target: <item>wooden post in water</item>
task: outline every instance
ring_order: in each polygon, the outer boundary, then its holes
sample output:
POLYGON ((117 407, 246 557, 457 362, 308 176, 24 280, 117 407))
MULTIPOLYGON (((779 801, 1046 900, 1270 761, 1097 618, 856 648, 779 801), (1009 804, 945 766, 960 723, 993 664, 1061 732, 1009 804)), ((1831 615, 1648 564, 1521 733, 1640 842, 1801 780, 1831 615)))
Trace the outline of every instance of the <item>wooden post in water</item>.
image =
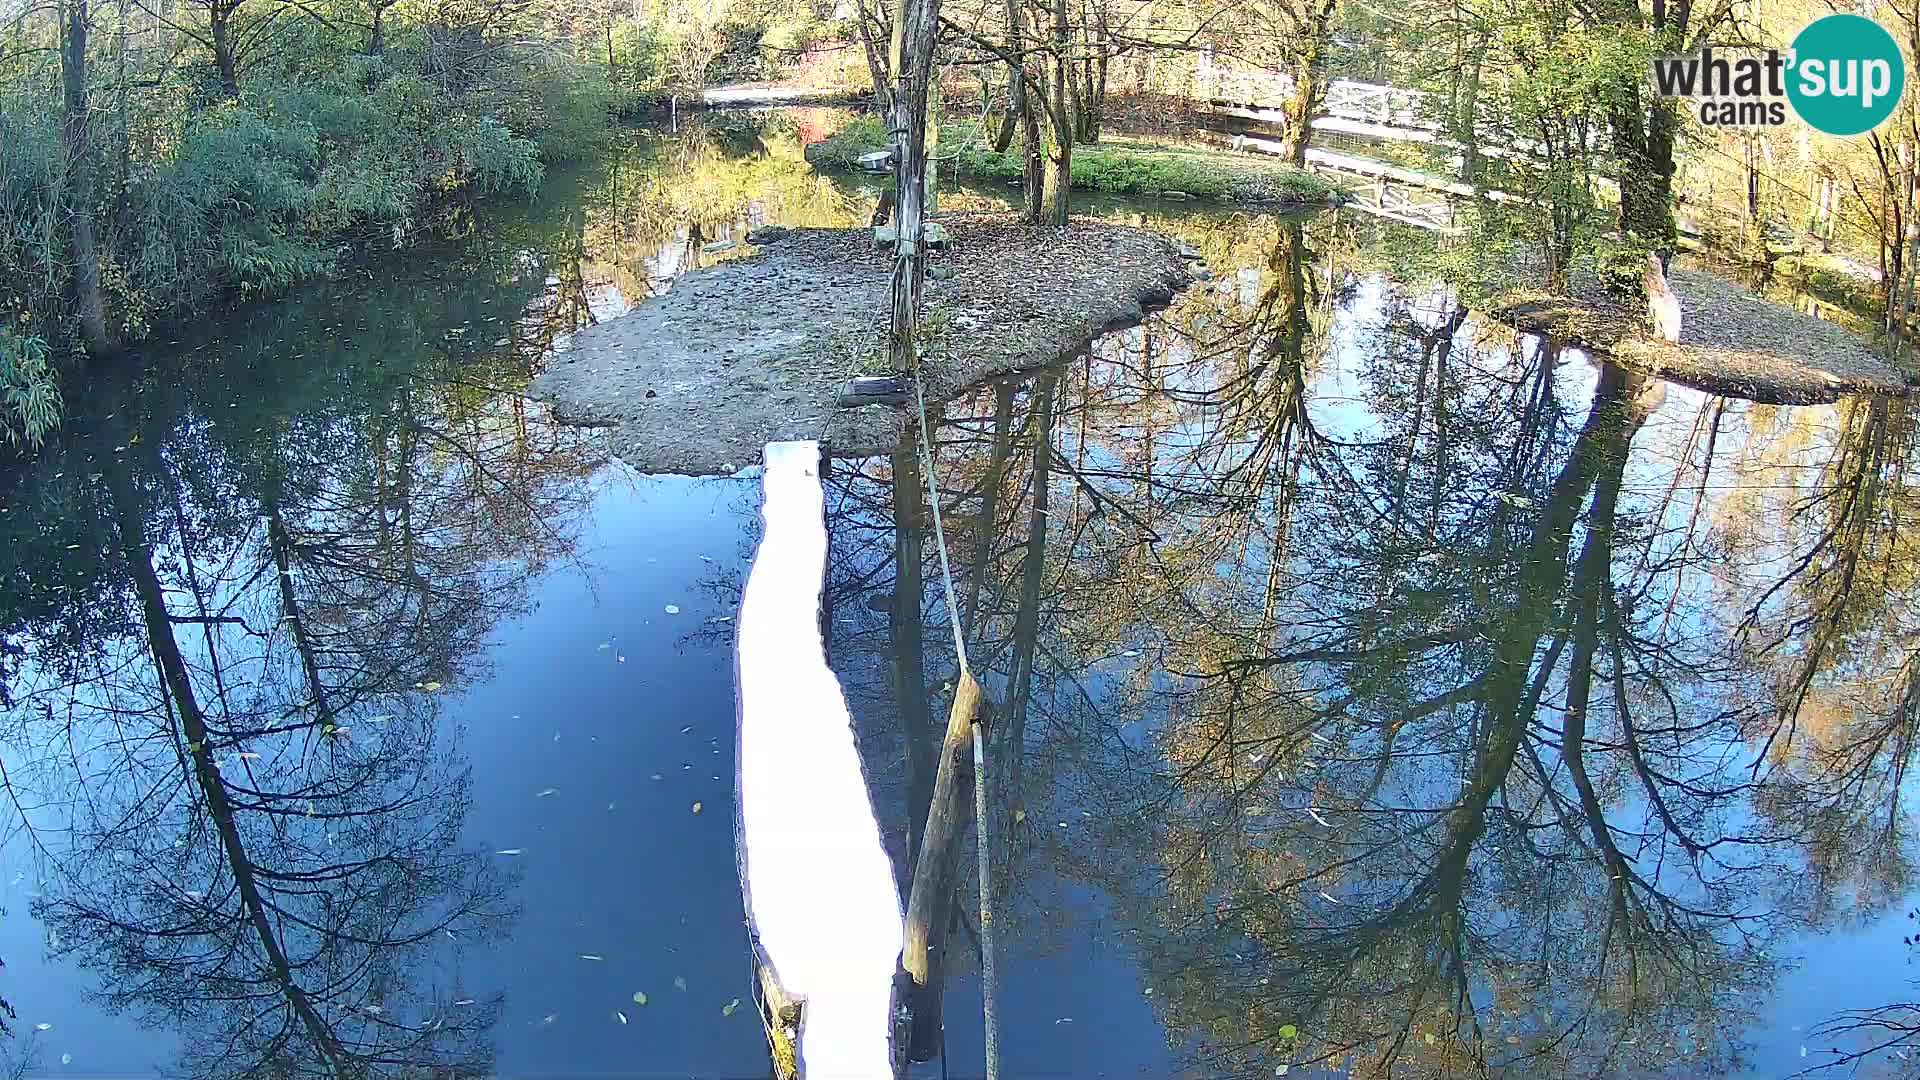
POLYGON ((970 673, 963 671, 958 678, 937 771, 933 796, 910 889, 901 964, 914 982, 910 1058, 927 1062, 942 1047, 942 999, 945 937, 958 884, 959 856, 974 808, 972 758, 974 725, 983 721, 984 692, 970 673))

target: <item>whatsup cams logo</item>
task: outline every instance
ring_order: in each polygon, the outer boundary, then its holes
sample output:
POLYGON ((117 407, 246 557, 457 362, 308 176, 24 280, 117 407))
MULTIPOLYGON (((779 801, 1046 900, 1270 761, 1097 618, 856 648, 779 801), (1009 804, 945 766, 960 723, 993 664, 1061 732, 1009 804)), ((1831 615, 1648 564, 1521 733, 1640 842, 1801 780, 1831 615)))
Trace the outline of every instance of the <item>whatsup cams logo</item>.
POLYGON ((1893 37, 1875 21, 1858 15, 1836 14, 1818 19, 1801 31, 1788 51, 1728 52, 1707 48, 1694 55, 1655 57, 1652 62, 1654 88, 1661 96, 1689 100, 1702 124, 1727 127, 1772 127, 1785 125, 1790 111, 1818 131, 1840 136, 1858 135, 1872 129, 1891 116, 1905 87, 1904 59, 1893 37))

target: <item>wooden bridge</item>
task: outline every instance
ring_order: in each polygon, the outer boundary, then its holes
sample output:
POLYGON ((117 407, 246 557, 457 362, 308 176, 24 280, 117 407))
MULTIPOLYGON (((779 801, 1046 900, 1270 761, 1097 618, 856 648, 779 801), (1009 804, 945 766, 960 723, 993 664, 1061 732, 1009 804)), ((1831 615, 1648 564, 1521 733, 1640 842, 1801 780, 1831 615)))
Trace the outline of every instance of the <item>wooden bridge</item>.
MULTIPOLYGON (((1520 201, 1521 196, 1489 185, 1476 187, 1460 179, 1468 155, 1517 163, 1541 162, 1546 148, 1536 141, 1509 135, 1502 141, 1481 142, 1471 147, 1446 135, 1443 125, 1432 118, 1440 112, 1433 96, 1427 92, 1350 80, 1332 81, 1311 126, 1313 133, 1423 145, 1447 153, 1451 176, 1438 175, 1359 154, 1313 147, 1305 154, 1308 167, 1336 181, 1351 197, 1351 207, 1379 217, 1455 236, 1465 230, 1456 213, 1462 201, 1480 199, 1498 203, 1520 201)), ((1280 155, 1283 145, 1273 136, 1286 128, 1285 112, 1272 106, 1215 99, 1210 104, 1215 116, 1227 122, 1227 137, 1234 149, 1280 155)), ((1682 244, 1698 243, 1700 231, 1691 221, 1678 222, 1682 244)), ((1601 193, 1617 199, 1617 186, 1609 177, 1594 178, 1601 193)))

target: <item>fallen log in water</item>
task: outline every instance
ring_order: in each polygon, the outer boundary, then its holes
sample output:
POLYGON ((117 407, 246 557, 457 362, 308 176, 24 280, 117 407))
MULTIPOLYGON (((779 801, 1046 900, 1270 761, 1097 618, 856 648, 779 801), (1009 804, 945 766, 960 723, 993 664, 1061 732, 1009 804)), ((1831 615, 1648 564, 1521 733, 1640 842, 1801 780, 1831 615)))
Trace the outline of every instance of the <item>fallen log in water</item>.
POLYGON ((736 847, 760 1004, 778 1076, 887 1080, 895 1075, 893 986, 903 938, 901 903, 863 773, 842 689, 825 660, 819 616, 826 552, 819 446, 812 441, 768 444, 763 479, 765 528, 743 596, 737 623, 736 664, 738 713, 736 847))

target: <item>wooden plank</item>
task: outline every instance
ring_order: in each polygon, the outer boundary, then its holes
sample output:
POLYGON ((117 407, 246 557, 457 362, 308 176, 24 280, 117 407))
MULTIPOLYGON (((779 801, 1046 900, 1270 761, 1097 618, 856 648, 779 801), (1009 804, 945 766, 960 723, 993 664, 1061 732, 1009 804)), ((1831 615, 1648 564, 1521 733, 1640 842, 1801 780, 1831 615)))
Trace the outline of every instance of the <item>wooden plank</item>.
POLYGON ((817 442, 769 443, 763 477, 763 533, 744 592, 736 623, 737 759, 735 813, 736 849, 761 1008, 777 1067, 797 1076, 890 1080, 895 1075, 893 987, 904 933, 900 900, 867 787, 842 689, 826 662, 819 616, 827 546, 817 442))

